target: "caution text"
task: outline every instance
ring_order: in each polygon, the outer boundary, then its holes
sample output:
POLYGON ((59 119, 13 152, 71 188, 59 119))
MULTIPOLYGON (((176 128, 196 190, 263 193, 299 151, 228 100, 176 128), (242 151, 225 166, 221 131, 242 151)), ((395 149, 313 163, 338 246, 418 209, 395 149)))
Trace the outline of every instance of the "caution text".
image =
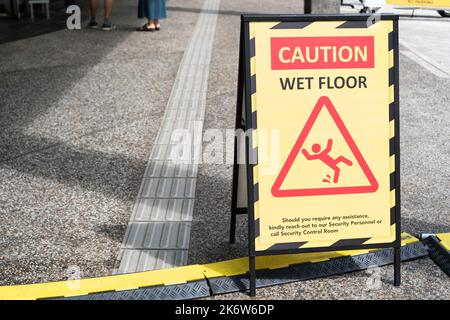
POLYGON ((271 60, 272 70, 317 69, 365 68, 374 68, 374 39, 370 36, 350 36, 348 37, 275 37, 271 38, 271 60))

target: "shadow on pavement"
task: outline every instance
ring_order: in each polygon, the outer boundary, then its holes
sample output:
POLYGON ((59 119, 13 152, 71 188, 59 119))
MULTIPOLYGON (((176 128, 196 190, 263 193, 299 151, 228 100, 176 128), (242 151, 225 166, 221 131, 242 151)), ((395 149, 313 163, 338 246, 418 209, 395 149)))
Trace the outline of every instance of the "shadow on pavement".
MULTIPOLYGON (((37 11, 36 14, 35 21, 32 21, 27 12, 19 20, 9 17, 0 17, 0 30, 3 30, 0 34, 0 44, 12 41, 15 41, 40 35, 65 29, 66 27, 66 20, 68 16, 65 12, 65 0, 52 0, 50 3, 50 19, 48 20, 37 11)), ((78 0, 77 5, 81 7, 82 19, 88 17, 87 10, 88 0, 78 0)), ((38 6, 36 6, 36 10, 38 10, 38 6)))
POLYGON ((203 10, 200 8, 185 7, 175 6, 167 6, 167 9, 170 11, 190 12, 197 13, 204 12, 202 13, 212 14, 217 15, 215 14, 221 15, 236 16, 240 16, 243 14, 255 14, 258 12, 248 12, 229 10, 219 10, 218 12, 210 10, 203 10))
POLYGON ((60 142, 56 142, 43 138, 39 139, 23 135, 15 135, 15 139, 23 145, 27 145, 31 150, 26 154, 22 154, 16 158, 5 160, 0 162, 0 166, 26 174, 50 180, 54 180, 68 186, 78 186, 87 191, 97 192, 110 197, 121 198, 125 201, 135 199, 135 193, 124 193, 119 191, 124 186, 139 185, 140 181, 140 177, 136 178, 128 173, 133 172, 144 172, 146 167, 146 162, 138 160, 134 158, 118 154, 111 154, 99 151, 71 145, 60 142))
MULTIPOLYGON (((135 195, 116 192, 124 186, 138 185, 139 181, 130 172, 144 173, 146 162, 120 154, 101 152, 79 144, 80 140, 89 139, 99 133, 142 119, 142 115, 126 118, 119 112, 114 116, 112 96, 108 93, 112 86, 94 83, 82 84, 86 91, 77 93, 73 88, 82 81, 93 81, 85 78, 87 74, 94 74, 94 79, 101 78, 106 71, 93 71, 115 47, 119 46, 131 33, 125 32, 104 33, 100 32, 81 31, 63 32, 42 38, 0 45, 0 93, 2 97, 0 103, 0 168, 12 169, 18 172, 61 182, 68 185, 79 185, 88 191, 100 192, 112 197, 122 196, 126 200, 134 199, 135 195), (37 119, 41 125, 33 124, 37 119), (90 105, 94 100, 97 105, 90 105)), ((116 17, 120 20, 122 13, 117 9, 116 17)))

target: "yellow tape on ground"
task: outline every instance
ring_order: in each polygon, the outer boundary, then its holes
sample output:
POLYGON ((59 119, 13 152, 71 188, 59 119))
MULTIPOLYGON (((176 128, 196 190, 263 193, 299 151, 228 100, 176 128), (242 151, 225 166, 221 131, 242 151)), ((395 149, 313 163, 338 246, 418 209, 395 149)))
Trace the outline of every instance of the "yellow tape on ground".
POLYGON ((404 246, 413 243, 420 241, 415 237, 407 233, 401 233, 401 245, 404 246))
MULTIPOLYGON (((276 269, 286 267, 295 264, 326 261, 330 259, 367 253, 370 251, 368 250, 349 250, 347 251, 336 251, 328 252, 308 253, 296 254, 276 255, 260 256, 256 257, 256 269, 276 269)), ((210 278, 224 276, 230 276, 242 274, 248 272, 248 258, 240 258, 231 260, 208 264, 204 265, 204 269, 205 277, 210 278)))
POLYGON ((85 279, 56 282, 0 287, 0 299, 5 300, 25 300, 58 297, 66 297, 84 295, 91 293, 126 290, 149 286, 177 284, 204 278, 203 269, 200 265, 192 265, 183 267, 119 275, 85 279))
MULTIPOLYGON (((245 274, 248 270, 248 257, 201 265, 193 265, 174 268, 127 274, 67 281, 0 287, 0 300, 30 300, 46 298, 77 296, 110 291, 120 291, 153 286, 178 284, 209 278, 245 274)), ((257 257, 256 265, 257 269, 274 269, 286 267, 294 264, 325 261, 334 258, 364 254, 374 250, 355 250, 296 254, 269 256, 261 256, 257 257)), ((403 232, 402 237, 402 246, 419 241, 414 237, 403 232)))
POLYGON ((441 234, 437 234, 437 236, 441 242, 439 243, 448 251, 450 251, 450 233, 439 233, 441 234))

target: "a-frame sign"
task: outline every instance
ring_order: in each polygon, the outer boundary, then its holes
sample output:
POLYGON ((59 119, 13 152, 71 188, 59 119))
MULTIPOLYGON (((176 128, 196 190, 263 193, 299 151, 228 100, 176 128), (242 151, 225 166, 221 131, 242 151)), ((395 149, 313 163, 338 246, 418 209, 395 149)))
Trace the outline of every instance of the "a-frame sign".
POLYGON ((241 134, 236 136, 233 175, 230 243, 235 241, 236 214, 248 214, 248 222, 250 295, 255 295, 256 283, 255 257, 261 255, 394 247, 395 285, 400 285, 400 186, 398 52, 398 16, 386 14, 374 16, 362 15, 242 15, 236 118, 236 128, 241 134))

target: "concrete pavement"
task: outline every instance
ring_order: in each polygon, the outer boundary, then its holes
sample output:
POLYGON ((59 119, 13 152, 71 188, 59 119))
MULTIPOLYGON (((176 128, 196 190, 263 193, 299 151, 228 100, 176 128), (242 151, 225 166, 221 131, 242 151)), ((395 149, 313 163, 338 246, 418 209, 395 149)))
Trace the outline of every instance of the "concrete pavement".
MULTIPOLYGON (((171 19, 162 25, 166 31, 152 34, 132 32, 141 22, 136 17, 136 5, 128 1, 117 1, 114 18, 118 31, 108 33, 92 30, 70 31, 66 30, 0 45, 0 124, 2 129, 0 133, 0 181, 0 280, 1 284, 28 283, 67 279, 69 270, 78 268, 82 277, 108 275, 112 272, 153 143, 155 139, 184 50, 198 16, 196 12, 174 10, 170 12, 171 19)), ((181 5, 183 1, 170 1, 171 6, 181 5)), ((201 6, 201 1, 192 1, 191 6, 201 6)))
MULTIPOLYGON (((416 234, 428 230, 435 232, 449 232, 450 220, 448 204, 450 144, 448 140, 450 124, 448 101, 450 101, 449 79, 439 77, 402 53, 400 62, 402 181, 402 230, 416 234)), ((450 299, 449 278, 429 260, 419 260, 402 264, 402 285, 399 289, 393 286, 393 267, 384 267, 379 270, 382 281, 381 288, 371 291, 367 285, 371 274, 364 271, 347 275, 259 289, 257 297, 261 299, 450 299)), ((237 243, 231 246, 227 244, 231 190, 223 187, 231 184, 232 166, 202 164, 200 168, 189 255, 189 263, 204 263, 247 254, 246 217, 238 216, 237 243)), ((237 73, 237 58, 223 53, 232 50, 237 52, 239 30, 227 31, 229 24, 238 24, 239 17, 219 17, 212 60, 207 107, 204 128, 231 128, 234 124, 235 88, 237 73)), ((415 33, 425 50, 424 54, 433 56, 442 50, 442 46, 436 46, 436 41, 448 42, 450 33, 445 34, 445 28, 433 36, 428 28, 408 30, 415 20, 401 21, 400 26, 401 41, 410 42, 409 34, 415 33)), ((217 299, 249 299, 248 295, 243 293, 213 297, 217 299)), ((243 5, 240 1, 229 1, 221 3, 223 11, 243 5)), ((430 22, 446 27, 448 23, 445 19, 439 18, 430 22)), ((287 7, 280 10, 291 10, 287 7)), ((429 21, 419 22, 425 24, 429 21)))
MULTIPOLYGON (((0 280, 0 284, 17 284, 67 279, 74 270, 84 277, 107 275, 113 272, 133 209, 155 143, 184 54, 195 29, 204 1, 169 0, 169 19, 164 22, 162 32, 152 34, 131 32, 139 23, 136 18, 136 5, 124 0, 117 2, 114 18, 119 30, 109 33, 87 30, 76 32, 62 31, 0 45, 0 138, 0 280)), ((420 26, 413 20, 401 20, 400 29, 402 45, 400 58, 402 169, 402 230, 410 232, 448 232, 450 228, 448 212, 449 166, 449 79, 431 71, 406 52, 421 53, 444 74, 449 70, 446 48, 437 43, 449 43, 446 19, 433 19, 420 26), (431 27, 442 31, 431 33, 431 27)), ((203 129, 228 129, 234 127, 240 13, 301 13, 302 4, 298 1, 221 0, 219 11, 207 13, 217 16, 208 80, 203 129)), ((371 274, 363 272, 257 290, 259 299, 305 299, 450 298, 450 280, 429 259, 403 263, 403 286, 394 289, 392 267, 381 268, 381 289, 369 290, 367 284, 371 274)), ((206 263, 246 255, 246 217, 238 217, 237 243, 230 247, 228 239, 231 186, 231 166, 223 164, 199 164, 188 252, 188 263, 206 263)), ((215 298, 246 299, 248 295, 239 293, 215 298)))
POLYGON ((162 122, 152 150, 146 170, 118 258, 118 273, 126 273, 186 265, 188 255, 191 224, 194 206, 199 157, 201 153, 202 129, 205 110, 211 52, 220 0, 206 0, 202 7, 192 35, 179 67, 162 122), (181 162, 173 158, 180 142, 189 150, 181 162), (189 137, 188 141, 175 140, 178 131, 180 138, 189 137))

